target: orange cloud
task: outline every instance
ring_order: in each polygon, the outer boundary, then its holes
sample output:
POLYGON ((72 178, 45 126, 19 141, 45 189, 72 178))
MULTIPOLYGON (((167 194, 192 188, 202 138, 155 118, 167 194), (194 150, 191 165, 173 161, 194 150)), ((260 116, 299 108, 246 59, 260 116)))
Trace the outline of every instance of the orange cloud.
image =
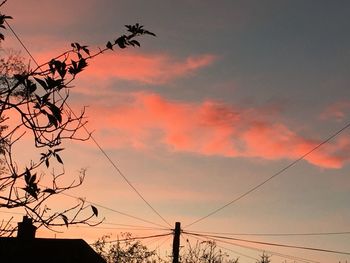
MULTIPOLYGON (((298 158, 317 145, 319 141, 305 138, 292 130, 282 123, 271 120, 268 115, 264 115, 264 109, 245 109, 222 103, 211 101, 205 101, 201 103, 188 103, 168 100, 154 93, 139 92, 130 94, 114 95, 123 97, 118 105, 108 107, 95 105, 91 110, 89 118, 98 132, 98 137, 103 138, 105 144, 120 147, 130 146, 139 149, 148 149, 152 147, 165 146, 169 151, 184 152, 190 152, 209 156, 214 155, 229 157, 237 157, 260 158, 268 160, 293 159, 298 158)), ((350 148, 350 143, 348 139, 340 138, 333 143, 326 145, 305 158, 306 161, 314 165, 327 168, 341 168, 349 158, 345 151, 350 148)))

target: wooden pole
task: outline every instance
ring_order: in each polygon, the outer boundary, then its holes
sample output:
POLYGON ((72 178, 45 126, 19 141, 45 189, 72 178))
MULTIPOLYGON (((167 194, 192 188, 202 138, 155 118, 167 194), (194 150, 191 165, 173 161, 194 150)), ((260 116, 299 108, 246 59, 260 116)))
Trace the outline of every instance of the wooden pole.
POLYGON ((174 233, 173 244, 173 263, 179 263, 179 254, 180 242, 181 224, 180 222, 176 222, 175 225, 174 233))

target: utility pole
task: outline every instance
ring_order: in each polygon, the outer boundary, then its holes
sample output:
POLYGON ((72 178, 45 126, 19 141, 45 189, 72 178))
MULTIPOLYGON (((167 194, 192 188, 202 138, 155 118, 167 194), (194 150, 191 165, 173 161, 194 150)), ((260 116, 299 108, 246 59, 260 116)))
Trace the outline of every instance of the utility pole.
POLYGON ((173 244, 173 263, 179 263, 179 254, 180 242, 181 224, 180 222, 176 222, 175 225, 174 233, 173 244))

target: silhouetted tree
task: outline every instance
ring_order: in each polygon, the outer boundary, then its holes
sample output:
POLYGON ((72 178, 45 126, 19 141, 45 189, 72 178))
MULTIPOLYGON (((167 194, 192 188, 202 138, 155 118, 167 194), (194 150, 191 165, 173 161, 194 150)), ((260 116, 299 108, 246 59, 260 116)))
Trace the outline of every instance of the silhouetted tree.
MULTIPOLYGON (((110 241, 110 236, 104 236, 96 241, 93 246, 97 253, 101 255, 105 259, 107 263, 124 263, 128 262, 135 263, 143 262, 152 263, 172 263, 172 257, 170 256, 163 258, 157 254, 155 250, 150 250, 138 240, 132 237, 131 233, 122 233, 117 240, 110 241)), ((214 241, 197 242, 193 247, 187 239, 186 245, 181 249, 180 262, 185 263, 239 263, 239 258, 232 258, 226 253, 219 249, 214 241)))
POLYGON ((187 238, 186 242, 186 246, 181 250, 181 262, 186 263, 238 263, 240 258, 232 258, 226 253, 221 250, 217 245, 215 241, 203 241, 201 242, 197 241, 193 247, 190 242, 187 238))
MULTIPOLYGON (((123 49, 130 46, 141 46, 135 38, 142 35, 155 35, 138 24, 132 26, 126 25, 128 33, 119 37, 113 41, 108 41, 103 49, 99 48, 95 53, 91 52, 88 46, 73 42, 70 49, 47 62, 32 68, 26 66, 18 56, 13 55, 0 57, 0 207, 9 209, 22 208, 38 227, 44 226, 50 229, 56 226, 67 226, 71 224, 85 223, 91 225, 91 218, 98 215, 96 207, 86 205, 82 198, 77 204, 60 211, 51 210, 48 201, 66 191, 80 186, 83 182, 85 174, 84 170, 77 174, 77 178, 71 178, 71 182, 63 185, 65 172, 61 155, 63 149, 61 143, 67 140, 89 140, 90 134, 83 136, 79 132, 86 123, 84 107, 79 114, 73 113, 67 103, 69 98, 69 92, 72 87, 72 83, 79 73, 83 71, 88 65, 88 61, 115 47, 123 49), (37 149, 28 163, 23 163, 16 154, 16 150, 27 137, 32 139, 34 148, 37 149)), ((10 223, 3 221, 0 225, 0 235, 11 235, 15 229, 10 223)), ((0 28, 5 30, 7 21, 12 17, 0 14, 0 28)), ((4 40, 4 33, 0 31, 0 41, 4 40)), ((0 8, 5 2, 0 3, 0 8)))
POLYGON ((133 239, 131 233, 122 233, 116 240, 110 241, 110 236, 106 235, 96 241, 93 246, 97 253, 105 259, 107 263, 154 263, 158 262, 160 263, 165 262, 158 256, 154 250, 150 250, 144 245, 140 241, 133 239))
POLYGON ((260 256, 260 259, 256 262, 259 263, 269 263, 271 262, 270 258, 272 257, 264 253, 260 256))

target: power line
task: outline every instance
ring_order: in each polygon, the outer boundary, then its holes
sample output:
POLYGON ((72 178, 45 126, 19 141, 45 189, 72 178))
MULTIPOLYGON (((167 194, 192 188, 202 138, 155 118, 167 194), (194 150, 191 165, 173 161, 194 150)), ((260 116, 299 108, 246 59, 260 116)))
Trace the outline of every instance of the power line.
POLYGON ((135 240, 141 240, 153 238, 159 237, 163 237, 173 235, 173 233, 165 233, 167 234, 162 234, 146 236, 136 237, 132 237, 123 239, 119 239, 115 240, 105 241, 105 243, 109 243, 124 242, 135 240))
MULTIPOLYGON (((117 210, 91 201, 85 199, 84 202, 97 207, 102 208, 109 211, 131 218, 147 223, 153 225, 160 227, 159 229, 162 230, 167 230, 169 229, 164 227, 164 226, 145 219, 131 215, 127 213, 123 212, 117 210)), ((22 215, 22 216, 26 215, 24 213, 9 211, 0 211, 0 213, 13 214, 22 215)), ((80 198, 66 193, 61 192, 62 195, 75 199, 80 200, 80 198)), ((129 226, 131 225, 127 225, 125 226, 129 226)))
MULTIPOLYGON (((171 227, 170 223, 162 216, 160 214, 143 196, 131 183, 122 172, 115 163, 104 150, 92 135, 87 129, 84 124, 83 129, 92 137, 90 137, 95 144, 100 150, 102 153, 107 159, 119 174, 125 181, 136 193, 147 205, 151 210, 161 218, 163 222, 164 222, 169 226, 171 227)), ((68 110, 69 109, 72 113, 74 116, 75 114, 69 106, 67 103, 68 110)))
MULTIPOLYGON (((239 247, 256 251, 262 252, 262 253, 266 252, 272 255, 274 255, 285 258, 299 261, 307 263, 321 263, 318 261, 312 260, 300 257, 290 255, 273 251, 264 249, 260 249, 255 247, 251 247, 246 245, 239 244, 231 241, 222 240, 214 238, 211 238, 207 237, 208 240, 213 240, 213 241, 231 245, 238 247, 239 247)), ((193 237, 196 238, 198 237, 193 237)))
POLYGON ((170 238, 173 235, 169 235, 167 236, 155 237, 152 239, 150 239, 145 242, 143 242, 143 245, 148 247, 152 245, 153 245, 158 242, 158 243, 165 240, 166 239, 170 238))
POLYGON ((157 246, 155 249, 155 250, 160 249, 160 247, 164 245, 171 237, 171 235, 167 236, 164 240, 162 238, 162 242, 158 245, 157 246))
MULTIPOLYGON (((87 203, 97 207, 102 208, 109 211, 120 214, 124 216, 148 223, 154 225, 155 225, 159 227, 164 227, 164 226, 153 222, 145 219, 128 214, 124 212, 119 211, 115 209, 111 208, 108 207, 88 200, 83 200, 87 203)), ((66 193, 61 193, 61 194, 69 197, 74 198, 79 200, 81 198, 71 195, 70 195, 66 193)))
MULTIPOLYGON (((97 203, 95 202, 90 201, 86 199, 84 199, 84 202, 97 207, 102 208, 109 211, 120 214, 127 217, 131 218, 160 227, 164 230, 169 230, 169 229, 164 227, 164 226, 145 219, 128 214, 124 212, 119 211, 97 203)), ((79 200, 81 200, 81 198, 62 192, 58 193, 68 197, 79 200)), ((0 211, 0 213, 15 214, 22 215, 24 216, 25 214, 24 213, 8 211, 0 211)), ((38 185, 42 187, 46 187, 46 186, 39 184, 38 185)))
MULTIPOLYGON (((99 226, 93 226, 94 229, 114 230, 134 231, 155 231, 155 229, 143 228, 139 228, 121 227, 110 227, 106 226, 106 227, 97 225, 99 226)), ((91 226, 79 225, 72 225, 73 227, 78 228, 91 228, 91 226)), ((163 230, 165 230, 164 228, 163 230)))
POLYGON ((302 246, 289 245, 283 244, 266 242, 250 240, 236 238, 219 236, 211 235, 204 235, 187 232, 182 232, 185 233, 192 235, 213 238, 217 238, 227 240, 231 240, 244 242, 258 244, 264 245, 281 247, 298 249, 309 250, 321 252, 331 253, 338 254, 346 255, 350 255, 350 252, 346 252, 340 251, 317 248, 302 246))
POLYGON ((13 29, 7 21, 5 20, 6 25, 7 25, 10 30, 14 35, 17 40, 18 40, 21 45, 25 50, 30 57, 38 67, 40 67, 36 60, 32 55, 31 53, 24 44, 21 40, 20 38, 13 29))
POLYGON ((189 224, 184 228, 186 228, 195 224, 215 214, 243 198, 255 191, 270 181, 284 172, 288 169, 292 167, 316 150, 331 140, 350 127, 350 123, 347 123, 346 125, 332 134, 324 140, 295 160, 268 178, 252 188, 231 201, 224 205, 218 208, 206 215, 189 224))
MULTIPOLYGON (((151 221, 146 220, 129 214, 110 208, 96 203, 85 200, 85 202, 93 205, 110 211, 116 213, 120 214, 127 217, 131 218, 150 224, 157 226, 161 228, 154 228, 143 226, 138 226, 123 224, 109 223, 105 222, 101 222, 101 224, 114 225, 126 226, 131 227, 136 227, 140 228, 141 227, 145 229, 145 230, 149 229, 154 230, 171 230, 167 228, 165 228, 161 225, 158 224, 151 221)), ((0 211, 0 213, 12 214, 16 215, 20 215, 24 216, 25 215, 24 213, 16 212, 4 211, 0 211)), ((60 194, 65 195, 71 198, 78 199, 80 198, 74 196, 63 193, 60 194)), ((91 221, 93 223, 97 223, 99 222, 91 221)))
POLYGON ((254 251, 258 251, 264 253, 269 253, 269 254, 284 258, 289 259, 300 262, 309 263, 321 263, 318 261, 312 260, 304 258, 286 254, 273 251, 264 249, 260 249, 252 247, 246 245, 238 244, 233 242, 229 242, 220 240, 214 239, 215 241, 233 245, 239 247, 252 250, 254 251))
MULTIPOLYGON (((129 231, 155 231, 151 229, 134 228, 117 227, 105 227, 95 226, 92 228, 96 229, 107 230, 112 230, 129 231)), ((78 228, 91 228, 90 226, 78 225, 73 225, 73 227, 78 228)))
MULTIPOLYGON (((234 253, 238 255, 252 259, 258 261, 258 259, 242 253, 234 250, 222 247, 218 245, 217 246, 219 247, 226 250, 234 253)), ((208 240, 213 240, 211 239, 202 239, 198 237, 190 235, 187 234, 187 235, 192 237, 202 242, 208 240)))
POLYGON ((281 236, 279 237, 288 236, 319 236, 338 235, 345 235, 350 234, 350 231, 329 232, 317 232, 297 233, 234 233, 220 232, 216 232, 196 231, 191 231, 192 233, 207 234, 219 235, 238 236, 281 236))
POLYGON ((137 228, 141 230, 169 230, 171 229, 165 228, 158 228, 146 226, 133 225, 125 224, 114 223, 110 222, 105 222, 105 221, 100 224, 102 225, 106 225, 117 226, 128 227, 132 227, 137 228))
MULTIPOLYGON (((114 168, 117 172, 134 191, 146 204, 149 208, 161 218, 165 223, 171 227, 170 223, 163 217, 160 214, 143 196, 131 183, 126 177, 116 164, 109 156, 99 143, 96 140, 93 136, 88 130, 84 124, 82 127, 90 137, 94 143, 99 149, 101 152, 114 168)), ((29 51, 16 33, 6 20, 5 21, 6 24, 14 35, 21 45, 39 68, 40 68, 39 64, 38 63, 32 55, 30 51, 29 51)), ((74 117, 77 117, 73 110, 71 108, 65 100, 65 104, 74 117)), ((59 94, 58 92, 59 96, 62 96, 59 94)))

